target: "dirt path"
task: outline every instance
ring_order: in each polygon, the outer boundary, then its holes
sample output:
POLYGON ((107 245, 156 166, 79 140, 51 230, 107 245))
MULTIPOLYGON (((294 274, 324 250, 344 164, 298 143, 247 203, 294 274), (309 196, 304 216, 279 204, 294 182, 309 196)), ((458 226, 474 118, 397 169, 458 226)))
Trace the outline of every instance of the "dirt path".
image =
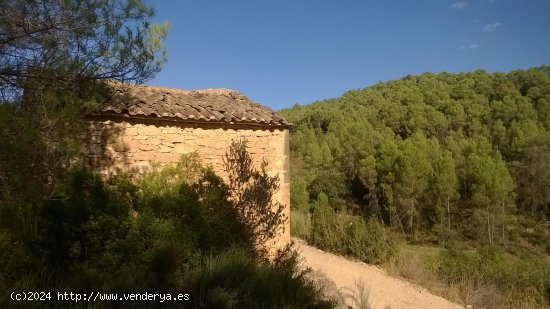
POLYGON ((303 260, 303 265, 312 268, 316 275, 321 279, 324 277, 331 279, 334 283, 328 283, 336 286, 334 290, 338 290, 346 294, 353 294, 356 300, 355 304, 350 297, 346 299, 346 303, 354 308, 360 307, 360 295, 357 286, 365 286, 369 293, 368 298, 368 302, 371 308, 389 308, 393 309, 404 308, 410 309, 415 308, 429 309, 464 308, 459 305, 452 303, 445 299, 431 294, 423 289, 407 282, 387 275, 384 271, 374 266, 359 262, 355 262, 339 256, 325 252, 310 246, 300 239, 294 239, 297 248, 303 260))

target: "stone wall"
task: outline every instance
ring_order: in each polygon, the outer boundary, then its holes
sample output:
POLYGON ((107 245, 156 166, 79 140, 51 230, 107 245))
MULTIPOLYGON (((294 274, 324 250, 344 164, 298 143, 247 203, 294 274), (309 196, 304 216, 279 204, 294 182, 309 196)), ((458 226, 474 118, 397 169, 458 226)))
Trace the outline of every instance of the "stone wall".
MULTIPOLYGON (((226 174, 223 169, 223 158, 233 139, 246 138, 248 142, 247 148, 257 166, 265 158, 268 162, 267 172, 271 175, 278 175, 280 179, 280 187, 274 198, 285 206, 287 218, 290 214, 289 179, 289 136, 288 129, 218 123, 214 124, 206 123, 191 123, 171 121, 140 120, 128 119, 109 120, 97 118, 90 118, 89 135, 89 143, 86 150, 86 162, 104 175, 114 174, 119 170, 128 171, 134 175, 142 174, 151 169, 154 164, 162 165, 177 162, 182 154, 197 152, 205 164, 210 165, 219 176, 225 178, 226 174)), ((287 219, 284 233, 271 244, 266 244, 271 248, 281 248, 290 242, 290 225, 287 219)))

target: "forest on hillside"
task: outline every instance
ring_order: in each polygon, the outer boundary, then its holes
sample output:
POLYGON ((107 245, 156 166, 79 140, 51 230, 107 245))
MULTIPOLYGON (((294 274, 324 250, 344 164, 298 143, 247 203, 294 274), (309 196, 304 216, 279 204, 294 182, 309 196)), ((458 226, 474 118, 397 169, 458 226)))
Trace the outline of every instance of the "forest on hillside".
POLYGON ((547 66, 504 73, 491 73, 481 70, 459 74, 441 73, 426 73, 347 92, 340 97, 282 110, 285 117, 294 125, 291 129, 291 230, 294 236, 302 237, 315 246, 372 263, 382 264, 386 269, 429 288, 441 295, 460 303, 489 308, 547 306, 550 301, 550 136, 550 72, 547 66))
POLYGON ((395 231, 407 235, 410 240, 441 243, 449 239, 469 240, 481 244, 494 244, 511 250, 522 249, 542 253, 550 253, 550 239, 548 221, 550 214, 550 85, 549 68, 545 66, 506 73, 488 73, 482 70, 458 74, 442 73, 438 74, 428 73, 379 84, 360 90, 349 91, 339 98, 326 100, 303 106, 297 105, 282 112, 294 126, 291 131, 292 173, 292 208, 305 211, 313 211, 318 200, 327 200, 334 210, 376 218, 395 231))

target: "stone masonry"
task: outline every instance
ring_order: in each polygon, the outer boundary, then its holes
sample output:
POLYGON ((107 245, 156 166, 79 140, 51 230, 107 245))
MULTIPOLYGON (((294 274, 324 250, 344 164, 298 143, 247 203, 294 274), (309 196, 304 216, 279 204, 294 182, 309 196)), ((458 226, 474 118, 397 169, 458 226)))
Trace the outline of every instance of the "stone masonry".
MULTIPOLYGON (((215 119, 211 116, 208 121, 201 121, 200 116, 207 113, 202 105, 198 107, 200 115, 184 119, 177 117, 172 118, 142 115, 128 115, 123 108, 120 113, 108 113, 102 112, 89 115, 89 143, 86 149, 86 162, 104 175, 116 173, 120 170, 129 172, 137 176, 146 172, 156 165, 164 165, 177 162, 182 154, 197 152, 204 163, 211 166, 216 174, 226 180, 223 164, 223 157, 234 139, 246 138, 248 151, 252 156, 255 164, 259 166, 260 162, 265 159, 268 163, 267 170, 270 175, 279 175, 280 187, 274 198, 286 207, 285 214, 288 219, 290 214, 289 169, 289 137, 288 124, 277 125, 254 121, 243 121, 247 118, 232 110, 233 119, 215 119)), ((267 245, 271 252, 283 247, 290 242, 290 219, 284 225, 284 233, 267 245)), ((257 106, 253 106, 243 110, 249 113, 257 106)), ((190 92, 171 90, 180 95, 190 92)), ((156 88, 140 86, 150 91, 156 88)), ((194 105, 187 103, 186 108, 190 109, 194 105)), ((166 88, 157 88, 162 90, 166 96, 166 88)), ((265 112, 266 108, 262 106, 260 112, 265 112)), ((220 111, 227 117, 228 112, 220 111)), ((224 108, 222 103, 217 109, 224 108)), ((232 107, 228 106, 230 113, 232 107)))

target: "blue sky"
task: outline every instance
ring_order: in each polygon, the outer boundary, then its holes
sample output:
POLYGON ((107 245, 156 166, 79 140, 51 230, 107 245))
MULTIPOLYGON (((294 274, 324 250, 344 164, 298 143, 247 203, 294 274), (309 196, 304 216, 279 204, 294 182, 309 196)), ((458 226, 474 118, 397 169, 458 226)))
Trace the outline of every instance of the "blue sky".
POLYGON ((354 0, 186 0, 182 1, 148 1, 156 10, 155 21, 170 21, 171 29, 166 42, 169 58, 163 70, 149 84, 186 89, 227 88, 238 90, 256 101, 277 109, 339 96, 347 90, 363 88, 381 81, 397 79, 406 75, 427 72, 458 72, 482 69, 492 72, 518 69, 550 64, 550 0, 380 0, 376 1, 354 0))

